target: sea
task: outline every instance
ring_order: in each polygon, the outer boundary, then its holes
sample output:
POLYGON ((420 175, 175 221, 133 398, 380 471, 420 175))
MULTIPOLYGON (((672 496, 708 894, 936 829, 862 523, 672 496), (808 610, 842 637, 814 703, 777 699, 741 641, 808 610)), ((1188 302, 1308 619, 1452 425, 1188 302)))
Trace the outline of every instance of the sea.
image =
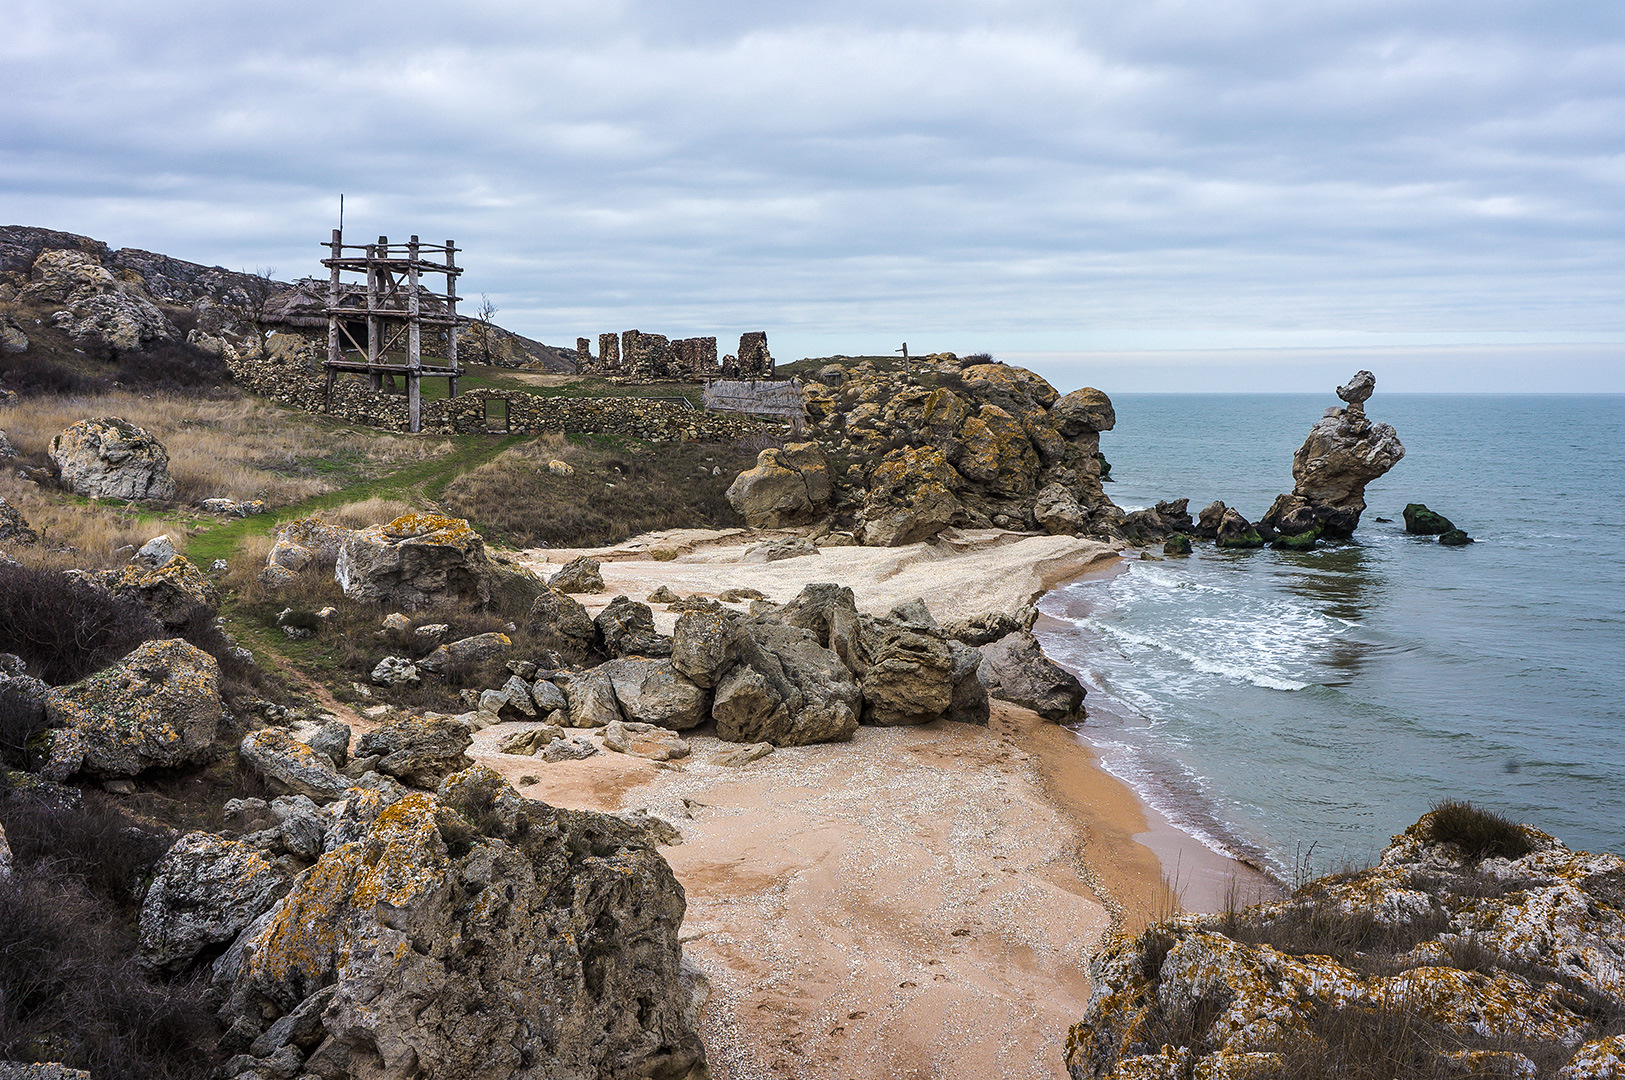
MULTIPOLYGON (((1391 839, 1441 799, 1459 798, 1539 827, 1576 849, 1625 852, 1625 396, 1385 394, 1378 390, 1366 414, 1396 427, 1407 455, 1366 491, 1367 509, 1354 539, 1307 552, 1225 551, 1200 541, 1190 557, 1125 561, 1113 572, 1067 583, 1043 597, 1038 632, 1047 652, 1086 683, 1091 716, 1077 731, 1101 751, 1103 763, 1174 824, 1217 851, 1259 862, 1285 881, 1371 862, 1391 839), (1454 549, 1404 532, 1401 510, 1409 502, 1425 503, 1474 536, 1475 544, 1454 549)), ((1187 496, 1192 514, 1218 498, 1255 521, 1278 493, 1292 490, 1292 453, 1335 397, 1326 395, 1114 395, 1117 423, 1100 444, 1112 467, 1107 493, 1126 510, 1187 496)))

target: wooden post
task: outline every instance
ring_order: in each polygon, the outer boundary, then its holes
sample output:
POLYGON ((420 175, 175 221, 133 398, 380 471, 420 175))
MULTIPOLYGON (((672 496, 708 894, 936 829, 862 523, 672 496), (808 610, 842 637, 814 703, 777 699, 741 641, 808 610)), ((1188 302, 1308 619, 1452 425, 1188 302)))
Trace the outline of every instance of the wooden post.
POLYGON ((421 354, 420 299, 418 291, 418 272, 419 240, 417 234, 409 237, 408 250, 407 285, 408 289, 407 306, 408 316, 407 339, 407 378, 409 433, 421 432, 421 408, 420 385, 421 354))
POLYGON ((381 258, 387 258, 387 237, 379 236, 378 244, 367 248, 367 284, 368 362, 370 383, 373 390, 378 391, 383 389, 383 375, 375 368, 379 362, 380 322, 375 312, 381 307, 378 276, 381 272, 377 262, 381 258))
MULTIPOLYGON (((328 361, 335 364, 340 358, 341 354, 339 330, 339 316, 331 310, 339 306, 340 269, 337 262, 342 256, 342 229, 333 229, 331 237, 330 246, 332 262, 328 295, 329 315, 328 340, 328 361)), ((328 407, 330 408, 332 373, 330 368, 328 384, 328 407)))
POLYGON ((452 272, 455 267, 455 253, 456 249, 454 240, 448 239, 446 243, 446 264, 448 271, 446 276, 448 313, 452 320, 448 327, 447 360, 453 374, 448 378, 450 398, 456 398, 458 390, 458 325, 456 321, 456 274, 452 272))

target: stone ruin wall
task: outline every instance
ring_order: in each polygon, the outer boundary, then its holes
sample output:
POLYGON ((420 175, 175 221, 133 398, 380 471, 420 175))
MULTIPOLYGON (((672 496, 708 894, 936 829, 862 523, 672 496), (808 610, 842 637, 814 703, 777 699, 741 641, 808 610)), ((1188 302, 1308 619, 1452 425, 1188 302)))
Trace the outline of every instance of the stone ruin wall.
MULTIPOLYGON (((739 415, 702 412, 672 402, 622 398, 566 398, 473 389, 454 398, 421 402, 422 433, 442 435, 481 433, 504 428, 501 409, 487 418, 487 400, 506 401, 506 430, 516 434, 570 433, 619 434, 657 442, 692 440, 725 441, 757 435, 765 429, 761 422, 739 415)), ((408 431, 407 400, 403 394, 373 390, 362 378, 341 375, 334 383, 330 408, 325 407, 325 373, 320 365, 326 344, 307 339, 295 342, 290 335, 277 335, 283 340, 263 358, 248 356, 227 361, 240 386, 282 404, 386 430, 408 431)))
POLYGON ((766 332, 750 332, 741 336, 738 356, 728 355, 719 361, 717 337, 698 337, 670 340, 663 335, 646 333, 633 329, 619 334, 600 334, 597 359, 590 354, 590 339, 577 338, 577 373, 649 382, 663 379, 696 380, 719 378, 771 378, 774 362, 767 348, 766 332))

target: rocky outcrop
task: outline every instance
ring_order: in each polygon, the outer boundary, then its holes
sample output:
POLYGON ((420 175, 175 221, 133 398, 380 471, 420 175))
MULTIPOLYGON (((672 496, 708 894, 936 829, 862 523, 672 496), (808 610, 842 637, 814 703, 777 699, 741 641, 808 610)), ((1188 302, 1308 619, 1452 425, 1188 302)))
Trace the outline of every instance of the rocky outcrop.
POLYGON ((671 639, 656 632, 651 607, 623 596, 616 596, 594 620, 596 644, 604 654, 614 657, 636 656, 649 657, 671 656, 672 646, 671 639))
POLYGON ((967 363, 945 354, 925 359, 922 367, 908 373, 883 373, 861 364, 847 370, 846 379, 807 383, 808 411, 815 437, 826 458, 855 462, 845 472, 831 475, 833 512, 870 546, 892 546, 930 539, 949 526, 1028 528, 1116 537, 1117 512, 1100 487, 1099 434, 1116 424, 1109 397, 1088 387, 1062 397, 1033 372, 997 363, 967 363))
MULTIPOLYGON (((159 563, 157 556, 144 558, 139 554, 130 564, 117 570, 105 571, 95 577, 97 582, 117 595, 141 604, 168 629, 176 629, 186 625, 193 612, 200 606, 212 609, 218 606, 219 596, 213 585, 198 567, 183 555, 174 554, 171 546, 169 555, 159 563)), ((156 538, 167 542, 167 537, 156 538)))
POLYGON ((168 471, 168 454, 159 441, 148 432, 118 417, 100 417, 79 421, 53 438, 47 454, 59 470, 62 483, 77 494, 89 497, 131 500, 168 500, 175 496, 176 486, 168 471))
POLYGON ((1394 839, 1375 868, 1313 881, 1286 900, 1228 914, 1177 917, 1101 951, 1091 962, 1092 991, 1086 1013, 1067 1038, 1067 1063, 1073 1078, 1347 1076, 1537 1075, 1536 1060, 1561 1077, 1615 1076, 1621 1040, 1609 1032, 1625 1010, 1625 859, 1572 851, 1542 832, 1447 803, 1394 839))
POLYGON ((355 821, 354 838, 327 851, 270 912, 248 928, 214 965, 213 981, 225 1003, 221 1012, 251 1049, 242 1072, 281 1056, 279 1075, 368 1078, 420 1076, 539 1080, 544 1077, 598 1077, 607 1080, 697 1080, 706 1075, 703 1049, 693 1026, 694 1004, 677 937, 685 906, 684 893, 642 827, 605 815, 557 809, 523 798, 487 767, 476 766, 446 778, 436 793, 414 792, 355 821))
POLYGON ((1256 528, 1238 512, 1232 508, 1225 510, 1218 524, 1215 537, 1217 545, 1222 548, 1242 549, 1262 547, 1265 542, 1256 528))
POLYGON ((269 727, 247 734, 239 745, 239 761, 260 776, 273 793, 304 795, 318 803, 326 803, 340 797, 349 784, 338 774, 333 761, 283 727, 269 727))
POLYGON ((532 604, 527 619, 529 632, 537 638, 542 646, 573 656, 585 653, 593 647, 597 631, 592 618, 581 603, 564 591, 551 587, 539 594, 532 604))
POLYGON ((1456 527, 1449 519, 1419 503, 1411 503, 1404 506, 1403 517, 1406 532, 1419 535, 1443 535, 1456 527))
POLYGON ((827 511, 832 493, 832 486, 824 454, 816 442, 789 444, 783 448, 766 448, 759 453, 756 466, 739 474, 727 490, 726 498, 752 528, 777 529, 814 520, 827 511))
POLYGON ((115 665, 78 683, 51 691, 45 705, 54 743, 65 749, 66 761, 58 757, 65 776, 81 771, 99 778, 131 777, 149 769, 202 764, 210 758, 225 712, 219 693, 219 669, 212 656, 181 639, 146 641, 115 665))
POLYGON ((139 921, 140 960, 149 968, 179 972, 207 948, 228 943, 286 893, 289 878, 250 844, 196 831, 181 837, 157 864, 141 906, 139 921))
POLYGON ((718 737, 735 742, 769 742, 779 747, 849 739, 856 733, 863 695, 854 677, 836 654, 821 645, 812 633, 799 627, 786 626, 768 617, 737 622, 729 647, 737 660, 716 683, 712 711, 718 737))
POLYGON ((138 283, 115 276, 93 253, 60 249, 42 251, 33 263, 28 284, 16 295, 20 302, 56 308, 52 320, 81 344, 99 339, 119 350, 139 349, 146 342, 175 339, 179 334, 138 283))
POLYGON ((676 669, 670 660, 639 659, 610 660, 595 670, 608 678, 621 713, 628 721, 681 731, 695 727, 708 718, 709 694, 676 669))
POLYGON ((464 520, 429 514, 407 514, 385 525, 352 532, 340 545, 334 575, 348 598, 410 609, 422 608, 437 600, 455 600, 483 607, 490 599, 489 568, 483 539, 464 520))
POLYGON ((1391 425, 1371 422, 1365 415, 1364 404, 1374 390, 1375 380, 1371 373, 1363 370, 1336 392, 1347 404, 1345 408, 1329 408, 1323 418, 1315 424, 1305 442, 1294 455, 1293 473, 1295 485, 1293 494, 1309 503, 1325 537, 1342 538, 1352 535, 1365 508, 1364 491, 1367 484, 1385 474, 1404 457, 1404 448, 1391 425))
POLYGON ((554 591, 562 593, 600 593, 605 591, 605 584, 601 575, 599 562, 586 556, 579 556, 568 563, 548 580, 548 584, 554 591))
POLYGON ((1086 690, 1074 675, 1045 656, 1035 636, 1026 630, 1019 630, 980 647, 981 661, 977 676, 992 697, 1031 709, 1047 720, 1058 722, 1073 722, 1084 718, 1083 703, 1086 690))

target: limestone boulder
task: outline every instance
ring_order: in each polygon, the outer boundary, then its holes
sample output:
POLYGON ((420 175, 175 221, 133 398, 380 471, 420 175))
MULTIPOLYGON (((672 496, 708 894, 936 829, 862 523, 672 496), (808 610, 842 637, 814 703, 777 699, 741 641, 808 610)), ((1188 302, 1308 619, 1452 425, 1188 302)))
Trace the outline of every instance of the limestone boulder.
POLYGON ((145 641, 118 663, 76 684, 51 690, 46 701, 46 715, 52 727, 71 730, 82 743, 83 756, 74 769, 101 778, 133 777, 151 768, 173 768, 207 763, 214 751, 214 741, 226 716, 219 692, 219 668, 214 658, 182 639, 145 641))
POLYGON ((1056 401, 1050 410, 1051 417, 1061 435, 1069 438, 1089 432, 1104 432, 1113 430, 1115 423, 1115 413, 1112 403, 1106 394, 1094 388, 1085 387, 1073 391, 1056 401))
POLYGON ((1051 483, 1038 492, 1034 505, 1034 515, 1041 528, 1053 535, 1077 535, 1088 525, 1088 512, 1073 493, 1060 483, 1051 483))
MULTIPOLYGON (((140 556, 121 569, 102 572, 97 579, 99 583, 117 595, 141 604, 168 629, 176 629, 185 625, 193 611, 200 606, 213 609, 219 605, 219 596, 212 583, 198 567, 183 555, 171 554, 158 566, 151 565, 158 555, 154 553, 145 558, 140 556)), ((167 536, 155 539, 167 541, 167 536)))
POLYGON ((453 720, 407 717, 383 725, 363 735, 357 744, 356 753, 358 757, 378 756, 377 771, 415 787, 435 788, 445 776, 468 767, 472 762, 465 754, 473 739, 466 726, 453 720))
POLYGON ((674 630, 671 659, 675 669, 701 687, 710 688, 732 660, 728 647, 734 616, 721 608, 687 610, 679 617, 674 630))
POLYGON ((1084 688, 1076 676, 1045 656, 1036 637, 1023 629, 980 647, 981 659, 978 677, 992 697, 1031 709, 1046 719, 1057 722, 1071 722, 1083 719, 1084 688))
POLYGON ((587 1077, 698 1080, 706 1074, 704 1052, 693 1025, 694 1004, 682 978, 679 932, 685 906, 683 890, 641 827, 605 815, 558 809, 523 798, 489 769, 477 766, 448 777, 436 793, 412 792, 366 822, 356 839, 323 854, 266 917, 252 925, 213 967, 225 1017, 252 1038, 257 1055, 284 1054, 287 1076, 356 1077, 587 1077), (274 1034, 282 1017, 310 1017, 309 1037, 274 1034))
POLYGON ((59 471, 62 483, 75 493, 86 497, 131 500, 167 500, 175 498, 176 486, 169 472, 169 455, 158 439, 143 429, 118 417, 99 417, 79 421, 53 438, 47 453, 59 471))
POLYGON ((286 893, 290 879, 251 844, 195 831, 180 838, 156 865, 139 914, 139 957, 143 965, 156 970, 180 971, 207 948, 228 943, 286 893))
POLYGON ((974 417, 966 418, 959 436, 964 451, 955 463, 958 472, 968 479, 979 483, 995 494, 1020 495, 1033 492, 1040 464, 1038 453, 1028 438, 1022 422, 997 405, 984 404, 974 417))
POLYGON ((269 727, 250 733, 241 740, 238 750, 241 762, 261 777, 274 793, 305 795, 319 804, 341 798, 348 786, 347 780, 339 775, 331 758, 315 749, 286 728, 269 727))
POLYGON ((1219 526, 1229 508, 1221 501, 1215 500, 1203 509, 1198 515, 1194 530, 1195 535, 1207 539, 1216 539, 1219 526))
POLYGON ((548 590, 548 583, 529 569, 506 557, 488 557, 489 571, 489 604, 494 610, 514 613, 527 612, 542 593, 548 590))
POLYGON ((708 718, 709 695, 705 691, 676 669, 670 660, 638 659, 621 659, 607 662, 595 670, 609 677, 621 714, 630 722, 650 724, 680 731, 695 727, 708 718))
POLYGON ((548 584, 554 591, 564 593, 600 593, 606 590, 598 561, 586 556, 581 556, 572 560, 548 580, 548 584))
POLYGON ((441 645, 417 663, 418 669, 436 674, 443 674, 454 669, 478 665, 507 654, 512 649, 512 640, 504 633, 488 632, 441 645))
POLYGON ((567 700, 570 725, 576 728, 602 727, 615 720, 624 720, 610 673, 601 665, 596 668, 559 677, 559 682, 567 700))
POLYGON ((675 760, 689 755, 688 743, 680 737, 677 732, 646 723, 614 721, 605 728, 604 735, 604 746, 611 751, 656 761, 675 760))
POLYGON ((483 539, 464 520, 429 514, 407 514, 387 524, 353 532, 341 545, 335 565, 335 577, 348 598, 406 609, 418 609, 440 600, 452 600, 483 607, 490 599, 490 570, 483 539))
POLYGON ((636 656, 649 657, 666 657, 672 654, 672 639, 656 633, 651 607, 623 596, 616 596, 594 620, 597 648, 606 655, 614 657, 636 656))
POLYGON ((268 556, 267 566, 279 568, 298 573, 314 566, 331 566, 335 564, 344 545, 358 530, 328 523, 312 517, 306 517, 289 522, 276 529, 273 546, 268 556))
POLYGON ((943 485, 928 481, 915 489, 902 501, 877 498, 871 494, 863 509, 862 541, 866 546, 895 547, 932 540, 951 524, 963 509, 958 499, 943 485))
POLYGON ((593 648, 597 631, 592 619, 582 604, 569 594, 550 587, 534 599, 527 618, 528 629, 540 642, 543 647, 555 650, 568 656, 580 656, 593 648))
POLYGON ((712 710, 718 736, 728 741, 749 743, 768 742, 780 747, 850 739, 856 730, 863 705, 863 693, 852 673, 835 653, 821 645, 811 631, 763 617, 739 621, 733 628, 730 648, 738 661, 716 682, 712 710))
POLYGON ((827 511, 833 490, 824 453, 815 441, 761 450, 755 467, 740 473, 727 490, 726 498, 752 528, 777 529, 814 520, 827 511))
POLYGON ((421 683, 421 676, 415 663, 408 658, 397 656, 386 656, 375 666, 370 675, 371 681, 378 685, 393 687, 421 683))
POLYGON ((0 496, 0 543, 25 544, 33 544, 38 542, 39 536, 29 525, 22 513, 0 496))
POLYGON ((565 729, 552 723, 528 728, 503 737, 497 744, 498 753, 520 756, 533 756, 544 749, 556 739, 562 739, 566 737, 565 729))

